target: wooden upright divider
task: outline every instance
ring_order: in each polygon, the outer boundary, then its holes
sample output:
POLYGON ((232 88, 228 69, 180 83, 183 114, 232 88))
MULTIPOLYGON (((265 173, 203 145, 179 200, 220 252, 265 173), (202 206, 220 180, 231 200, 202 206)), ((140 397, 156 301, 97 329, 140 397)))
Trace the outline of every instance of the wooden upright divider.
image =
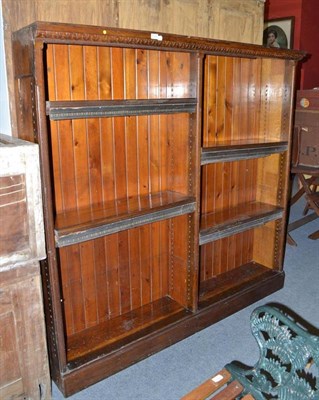
POLYGON ((52 377, 65 395, 70 395, 215 322, 282 287, 284 279, 282 268, 287 202, 287 177, 290 158, 291 103, 296 63, 304 56, 301 52, 159 33, 90 26, 38 22, 15 33, 13 39, 19 136, 40 144, 41 164, 48 257, 42 264, 42 270, 52 377))

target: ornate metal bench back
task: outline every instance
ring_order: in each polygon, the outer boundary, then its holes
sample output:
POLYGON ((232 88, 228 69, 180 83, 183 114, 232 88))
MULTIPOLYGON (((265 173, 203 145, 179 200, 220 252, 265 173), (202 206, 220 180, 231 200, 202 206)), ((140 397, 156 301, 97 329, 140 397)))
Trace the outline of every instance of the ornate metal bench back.
POLYGON ((260 349, 260 359, 252 369, 245 370, 232 363, 226 366, 233 378, 238 380, 245 388, 245 393, 251 393, 258 400, 270 399, 289 400, 308 400, 312 399, 319 400, 319 337, 312 335, 301 327, 292 319, 273 307, 263 306, 256 309, 251 316, 251 327, 260 349))

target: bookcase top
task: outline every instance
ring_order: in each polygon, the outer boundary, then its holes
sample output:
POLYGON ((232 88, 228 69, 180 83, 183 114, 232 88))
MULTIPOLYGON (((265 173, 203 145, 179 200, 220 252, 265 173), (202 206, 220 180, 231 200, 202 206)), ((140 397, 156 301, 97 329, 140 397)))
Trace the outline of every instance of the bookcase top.
POLYGON ((156 32, 126 29, 110 27, 87 25, 61 23, 41 22, 34 22, 34 23, 12 34, 14 38, 37 41, 41 41, 45 43, 67 43, 93 45, 104 45, 120 47, 146 48, 151 49, 177 51, 183 51, 206 54, 211 54, 240 57, 257 58, 274 58, 298 61, 305 57, 306 53, 302 51, 273 48, 268 48, 258 45, 220 40, 156 32))

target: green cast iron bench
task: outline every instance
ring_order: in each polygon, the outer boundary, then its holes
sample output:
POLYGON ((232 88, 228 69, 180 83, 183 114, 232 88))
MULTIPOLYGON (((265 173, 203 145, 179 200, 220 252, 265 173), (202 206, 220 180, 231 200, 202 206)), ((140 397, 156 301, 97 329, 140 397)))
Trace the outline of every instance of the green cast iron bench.
POLYGON ((252 333, 256 339, 260 349, 260 358, 253 368, 244 367, 235 362, 228 364, 223 369, 182 398, 182 400, 202 400, 206 399, 223 400, 241 399, 246 400, 268 400, 272 399, 285 400, 319 400, 319 337, 310 333, 291 317, 273 306, 262 306, 254 310, 251 316, 251 325, 252 333))

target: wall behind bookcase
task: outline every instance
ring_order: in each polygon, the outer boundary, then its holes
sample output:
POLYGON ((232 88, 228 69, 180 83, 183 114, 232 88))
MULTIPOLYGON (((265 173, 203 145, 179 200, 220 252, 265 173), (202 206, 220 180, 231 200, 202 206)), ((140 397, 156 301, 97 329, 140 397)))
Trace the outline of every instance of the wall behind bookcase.
POLYGON ((0 1, 0 133, 11 135, 11 129, 9 109, 8 102, 7 77, 6 73, 5 54, 4 47, 3 26, 2 9, 1 5, 1 0, 0 1))
POLYGON ((98 25, 173 33, 186 35, 206 37, 252 43, 261 44, 264 15, 264 0, 114 0, 2 0, 4 28, 4 38, 5 42, 9 97, 13 132, 15 132, 16 121, 14 101, 11 49, 11 33, 16 30, 35 21, 46 21, 98 25))
POLYGON ((296 49, 306 51, 309 56, 299 67, 300 70, 298 75, 297 84, 297 89, 312 89, 315 87, 319 87, 319 76, 318 72, 319 66, 319 53, 318 49, 319 31, 319 26, 318 22, 319 18, 319 4, 318 0, 267 0, 265 4, 265 19, 268 20, 290 17, 294 17, 294 33, 293 48, 296 49))

